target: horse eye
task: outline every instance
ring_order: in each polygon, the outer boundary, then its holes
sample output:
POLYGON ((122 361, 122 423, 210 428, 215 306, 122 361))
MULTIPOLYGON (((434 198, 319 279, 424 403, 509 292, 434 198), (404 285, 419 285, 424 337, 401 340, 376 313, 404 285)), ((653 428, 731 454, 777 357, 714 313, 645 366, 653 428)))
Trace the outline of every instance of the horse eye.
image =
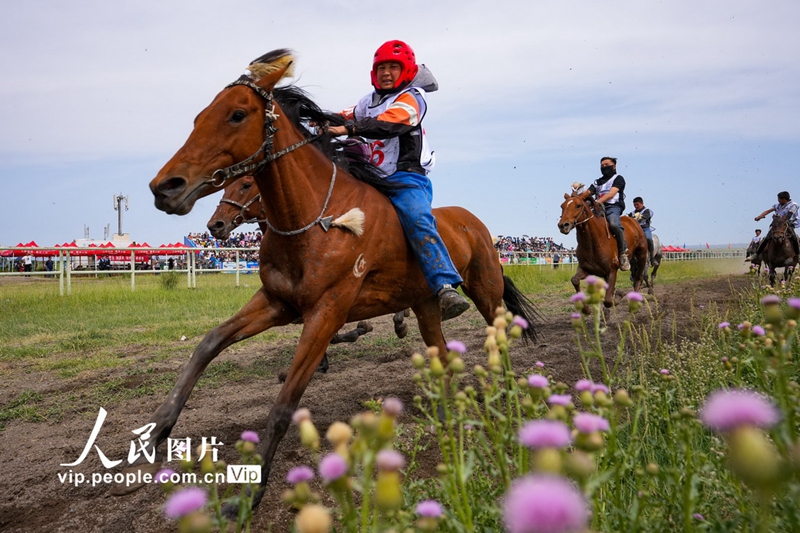
POLYGON ((231 122, 238 123, 242 122, 246 116, 246 113, 240 110, 236 110, 232 115, 230 119, 231 122))
POLYGON ((244 183, 242 189, 244 190, 249 189, 252 185, 252 183, 244 183))

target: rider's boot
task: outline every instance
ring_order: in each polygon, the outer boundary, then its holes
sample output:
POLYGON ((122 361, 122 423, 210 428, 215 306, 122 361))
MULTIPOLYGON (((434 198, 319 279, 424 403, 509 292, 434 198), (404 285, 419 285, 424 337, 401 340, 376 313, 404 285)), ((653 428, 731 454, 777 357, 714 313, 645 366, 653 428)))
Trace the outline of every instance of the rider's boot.
POLYGON ((620 271, 630 271, 631 267, 628 257, 627 252, 627 248, 626 250, 621 251, 619 255, 620 271))
POLYGON ((442 321, 444 321, 457 317, 466 311, 471 305, 461 296, 455 288, 448 284, 441 288, 437 294, 442 316, 442 321))

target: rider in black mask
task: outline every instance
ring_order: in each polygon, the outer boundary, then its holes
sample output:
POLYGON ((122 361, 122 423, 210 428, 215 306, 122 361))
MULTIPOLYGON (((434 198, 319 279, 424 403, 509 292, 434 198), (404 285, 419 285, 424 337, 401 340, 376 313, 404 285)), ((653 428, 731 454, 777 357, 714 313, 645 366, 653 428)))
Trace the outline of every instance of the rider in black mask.
POLYGON ((601 159, 601 171, 602 177, 594 181, 589 190, 596 198, 597 203, 604 204, 606 217, 610 230, 617 242, 620 266, 620 270, 627 271, 631 268, 627 253, 627 246, 624 235, 624 230, 621 223, 620 218, 625 208, 624 199, 625 179, 616 173, 616 158, 606 156, 601 159))

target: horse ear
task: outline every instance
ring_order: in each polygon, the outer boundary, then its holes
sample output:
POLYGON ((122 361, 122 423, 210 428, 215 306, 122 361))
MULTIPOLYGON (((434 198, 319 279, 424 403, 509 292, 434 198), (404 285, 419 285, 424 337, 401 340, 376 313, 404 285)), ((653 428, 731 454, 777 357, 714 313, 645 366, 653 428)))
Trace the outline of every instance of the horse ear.
POLYGON ((568 200, 570 197, 566 192, 564 195, 565 200, 568 200))
POLYGON ((250 77, 256 81, 260 86, 266 90, 272 90, 279 80, 285 77, 293 75, 293 70, 294 57, 291 51, 287 49, 280 49, 268 53, 251 62, 247 69, 250 77))

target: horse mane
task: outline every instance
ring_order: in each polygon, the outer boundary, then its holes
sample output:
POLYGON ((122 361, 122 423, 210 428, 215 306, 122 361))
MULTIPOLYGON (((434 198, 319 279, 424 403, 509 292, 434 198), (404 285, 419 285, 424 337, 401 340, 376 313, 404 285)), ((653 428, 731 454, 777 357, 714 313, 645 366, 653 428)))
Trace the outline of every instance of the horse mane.
MULTIPOLYGON (((317 137, 315 132, 311 130, 311 124, 322 125, 344 125, 344 118, 340 115, 324 111, 319 107, 303 89, 291 84, 273 89, 273 95, 286 116, 301 133, 306 138, 316 137, 312 142, 327 158, 359 180, 372 186, 386 196, 404 186, 385 181, 385 173, 372 163, 368 156, 346 149, 346 145, 326 134, 317 137)), ((263 55, 251 62, 243 78, 257 80, 266 75, 282 69, 287 69, 282 79, 293 75, 294 53, 288 49, 278 49, 263 55)))

